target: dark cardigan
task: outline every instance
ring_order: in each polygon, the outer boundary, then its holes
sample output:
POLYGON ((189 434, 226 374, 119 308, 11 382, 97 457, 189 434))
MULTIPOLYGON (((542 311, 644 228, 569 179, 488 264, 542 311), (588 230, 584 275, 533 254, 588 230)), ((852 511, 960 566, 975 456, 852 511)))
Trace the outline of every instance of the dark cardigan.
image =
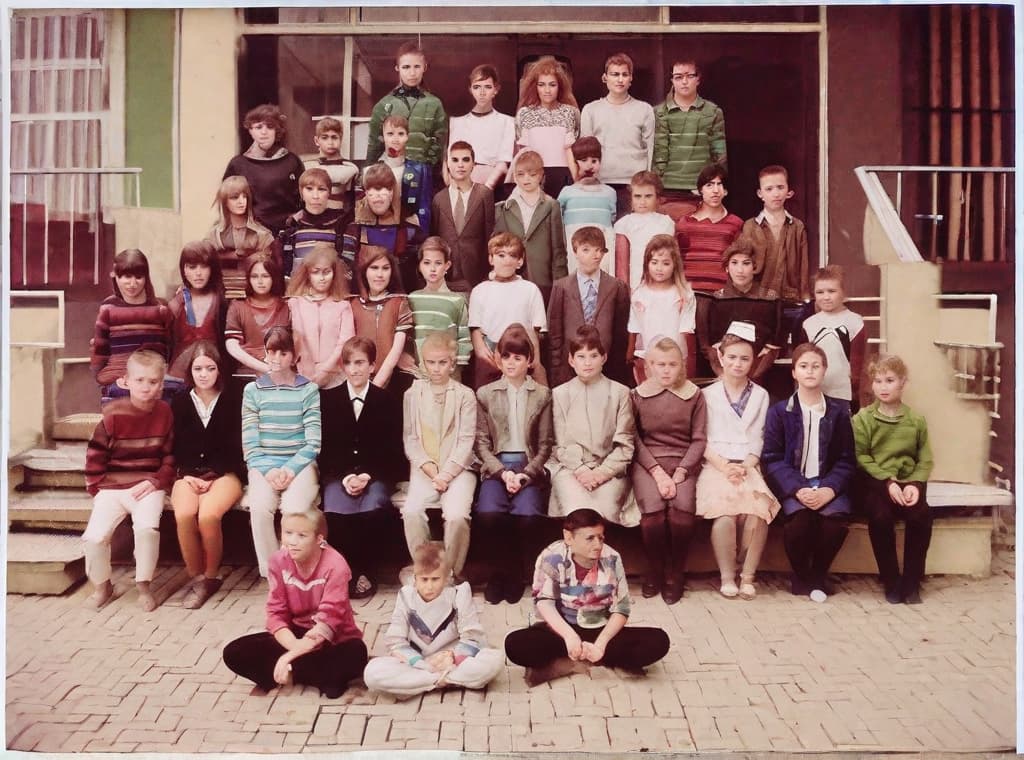
POLYGON ((241 432, 241 400, 237 394, 225 388, 218 399, 208 425, 204 428, 188 390, 178 393, 172 400, 172 410, 174 418, 174 455, 178 479, 187 475, 208 479, 231 473, 236 474, 244 485, 247 481, 247 470, 242 453, 241 432))

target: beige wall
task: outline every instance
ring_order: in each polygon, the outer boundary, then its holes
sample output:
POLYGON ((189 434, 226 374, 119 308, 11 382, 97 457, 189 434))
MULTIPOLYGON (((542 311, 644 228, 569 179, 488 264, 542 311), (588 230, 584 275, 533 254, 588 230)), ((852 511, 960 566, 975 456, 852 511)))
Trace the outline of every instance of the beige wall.
POLYGON ((42 440, 47 412, 46 399, 50 384, 45 376, 46 367, 52 368, 52 362, 44 362, 44 356, 48 351, 51 357, 54 350, 48 349, 12 346, 10 350, 9 396, 10 400, 9 411, 10 454, 14 455, 38 445, 42 440))
POLYGON ((238 31, 235 9, 186 9, 181 12, 179 110, 179 151, 181 187, 181 240, 186 241, 203 237, 217 216, 211 205, 229 159, 238 152, 236 126, 240 119, 237 109, 237 80, 236 67, 238 31))
POLYGON ((884 300, 884 325, 888 351, 902 357, 908 368, 910 379, 903 398, 912 409, 926 416, 935 463, 932 479, 980 483, 988 482, 989 433, 990 423, 987 402, 960 400, 953 391, 953 369, 944 351, 934 344, 944 323, 939 314, 939 302, 932 296, 939 292, 940 267, 927 262, 915 263, 893 263, 880 265, 881 285, 880 295, 884 300))

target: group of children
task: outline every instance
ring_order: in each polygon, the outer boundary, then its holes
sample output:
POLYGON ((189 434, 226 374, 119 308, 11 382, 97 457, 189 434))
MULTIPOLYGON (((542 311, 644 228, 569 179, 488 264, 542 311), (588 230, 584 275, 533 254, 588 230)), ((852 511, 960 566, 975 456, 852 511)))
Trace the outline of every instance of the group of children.
POLYGON ((546 56, 526 70, 515 120, 492 110, 499 80, 492 66, 479 66, 470 75, 474 111, 449 123, 439 100, 421 87, 427 59, 408 45, 396 57, 400 85, 375 107, 365 172, 341 157, 341 123, 326 117, 316 127, 319 157, 307 167, 284 148, 284 116, 272 105, 246 114, 253 145, 230 162, 217 197, 218 219, 206 239, 185 245, 180 258, 181 286, 167 305, 156 297, 143 252, 124 250, 114 258, 113 290, 97 316, 92 362, 105 404, 88 456, 87 481, 96 503, 84 539, 96 606, 110 600, 110 537, 126 515, 134 519, 138 597, 148 611, 158 604, 148 587, 157 562, 159 517, 169 491, 190 582, 182 606, 197 609, 220 587, 221 517, 246 491, 259 570, 270 582, 267 633, 240 639, 224 650, 228 666, 266 688, 295 679, 334 694, 365 667, 368 685, 406 695, 445 684, 482 687, 503 664, 487 646, 462 577, 473 522, 490 562, 486 601, 516 603, 524 592, 522 557, 537 557, 532 591, 542 622, 507 639, 508 658, 543 674, 588 661, 642 668, 668 651, 663 631, 623 628, 630 606, 620 557, 603 544, 604 522, 639 528, 649 567, 641 593, 676 604, 683 594, 688 549, 699 517, 709 520, 723 596, 751 599, 769 524, 781 510, 794 592, 822 601, 832 590, 827 577, 855 503, 866 513, 887 600, 917 602, 931 527, 924 489, 932 465, 925 422, 901 403, 907 370, 896 357, 882 357, 868 368, 876 401, 855 415, 866 339, 861 318, 844 306, 842 270, 828 266, 809 278, 806 231, 784 208, 791 194, 785 169, 771 165, 759 174, 763 212, 746 223, 726 211, 724 121, 720 108, 698 96, 699 70, 692 60, 673 64, 673 90, 656 110, 629 97, 633 61, 619 53, 605 63, 608 96, 578 111, 565 67, 546 56), (348 600, 374 594, 382 530, 398 482, 410 483, 400 506, 415 585, 401 591, 388 637, 390 655, 368 664, 348 600), (759 383, 792 334, 795 394, 773 405, 759 383), (426 509, 439 505, 444 523, 443 550, 431 543, 426 509), (907 522, 907 552, 902 576, 896 558, 893 521, 907 522), (564 519, 562 540, 550 543, 552 518, 564 519), (690 378, 718 378, 702 389, 690 378), (803 313, 813 293, 816 314, 803 313), (273 527, 281 510, 282 541, 273 527), (675 216, 658 211, 663 197, 675 216))

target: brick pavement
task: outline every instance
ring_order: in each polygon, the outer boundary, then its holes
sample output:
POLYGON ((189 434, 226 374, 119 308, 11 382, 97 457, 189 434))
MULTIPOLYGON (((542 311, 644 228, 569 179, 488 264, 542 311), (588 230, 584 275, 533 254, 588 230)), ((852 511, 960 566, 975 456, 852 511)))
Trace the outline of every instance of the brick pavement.
MULTIPOLYGON (((357 750, 433 749, 498 753, 595 753, 725 751, 751 757, 762 752, 999 751, 1014 745, 1014 586, 1012 553, 997 555, 993 577, 979 580, 945 576, 927 579, 921 606, 889 606, 871 579, 844 575, 840 593, 821 605, 789 596, 781 576, 765 576, 757 601, 723 600, 709 577, 692 579, 686 599, 672 607, 634 595, 634 623, 665 627, 673 643, 668 656, 642 677, 599 668, 528 690, 520 667, 509 665, 485 692, 451 690, 401 702, 354 686, 339 700, 326 700, 310 688, 290 687, 259 697, 224 667, 219 653, 226 640, 262 626, 265 585, 250 567, 232 567, 222 590, 200 611, 183 610, 176 590, 185 580, 181 567, 161 567, 153 587, 171 597, 152 614, 139 610, 133 589, 99 612, 83 609, 86 587, 63 597, 9 596, 7 602, 6 736, 8 749, 43 751, 306 753, 357 750)), ((394 594, 386 589, 372 600, 356 603, 356 615, 371 651, 379 651, 394 594)), ((496 643, 507 630, 526 624, 531 604, 488 606, 478 597, 485 625, 496 643)), ((123 567, 114 576, 122 587, 131 588, 131 578, 123 567)))

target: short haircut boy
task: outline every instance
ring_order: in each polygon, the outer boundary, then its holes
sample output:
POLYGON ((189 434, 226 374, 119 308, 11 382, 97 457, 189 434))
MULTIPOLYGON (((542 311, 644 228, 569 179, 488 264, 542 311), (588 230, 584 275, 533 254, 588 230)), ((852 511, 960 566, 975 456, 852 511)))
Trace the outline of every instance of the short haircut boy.
POLYGON ((315 134, 318 138, 329 132, 336 132, 340 135, 343 135, 343 125, 339 119, 329 116, 325 116, 316 122, 315 129, 315 134))
POLYGON ((521 261, 525 259, 525 247, 523 241, 517 236, 509 232, 501 232, 493 235, 488 241, 488 255, 493 256, 500 250, 505 249, 509 249, 512 254, 521 261))
POLYGON ((424 252, 429 250, 441 253, 445 262, 451 262, 451 249, 447 242, 441 237, 436 235, 426 238, 419 248, 418 254, 418 260, 422 261, 424 252))
POLYGON ((867 376, 873 379, 876 375, 887 372, 891 372, 901 379, 906 379, 908 376, 908 370, 906 364, 898 355, 881 355, 877 357, 868 365, 867 376))
POLYGON ((663 184, 660 175, 648 170, 635 173, 630 181, 629 185, 631 189, 635 189, 639 187, 653 187, 657 195, 661 195, 664 190, 663 184))
POLYGON ((489 64, 481 64, 473 68, 469 76, 469 83, 472 84, 476 82, 488 79, 492 80, 496 88, 500 86, 498 73, 495 67, 489 64))
POLYGON ((434 571, 448 567, 446 554, 443 543, 436 541, 428 541, 419 545, 412 553, 412 561, 414 573, 421 573, 434 571))
POLYGON ((476 159, 474 150, 471 144, 463 140, 459 140, 454 142, 448 147, 447 154, 449 157, 455 150, 460 150, 469 151, 472 160, 475 162, 476 159))
POLYGON ((303 511, 287 513, 283 513, 281 518, 282 524, 285 520, 299 518, 306 520, 313 529, 314 534, 326 537, 328 533, 328 525, 325 513, 319 509, 314 508, 303 511))
POLYGON ((828 364, 827 356, 824 350, 820 347, 810 342, 800 344, 793 349, 791 359, 793 367, 805 353, 814 353, 821 359, 823 367, 827 368, 828 364))
POLYGON ((425 355, 430 350, 444 351, 452 356, 453 362, 457 354, 458 347, 456 339, 447 331, 438 330, 430 333, 425 337, 420 348, 421 355, 425 355))
POLYGON ((363 179, 363 185, 365 190, 376 189, 391 189, 393 192, 397 190, 397 182, 393 172, 390 167, 383 163, 375 163, 366 169, 363 179))
POLYGON ((348 339, 343 346, 341 356, 341 362, 345 363, 351 360, 355 354, 360 353, 366 356, 370 364, 375 364, 377 357, 377 351, 375 342, 364 336, 357 335, 348 339))
POLYGON ((389 115, 382 121, 382 130, 390 127, 393 129, 402 129, 407 132, 409 131, 409 122, 406 117, 398 115, 389 115))
POLYGON ((817 270, 811 277, 812 290, 819 281, 825 280, 837 282, 841 288, 844 287, 845 274, 841 265, 831 264, 817 270))
POLYGON ((497 352, 500 357, 505 358, 511 355, 525 356, 532 362, 535 358, 535 352, 534 345, 527 330, 521 323, 512 323, 503 332, 497 344, 497 352))
POLYGON ((592 325, 586 324, 579 327, 575 334, 571 337, 568 343, 568 351, 571 356, 580 351, 587 350, 596 350, 601 356, 606 356, 607 354, 600 332, 597 328, 592 325))
POLYGON ((611 55, 605 60, 604 71, 606 74, 611 66, 623 66, 627 67, 629 75, 633 77, 634 69, 634 63, 630 56, 623 52, 619 52, 611 55))
POLYGON ((541 156, 538 152, 531 150, 527 150, 519 153, 514 160, 514 171, 522 170, 532 173, 538 173, 543 174, 544 166, 543 160, 541 156))
POLYGON ((300 176, 297 184, 299 188, 322 186, 329 190, 331 186, 331 181, 328 172, 322 168, 314 167, 305 170, 300 176))
POLYGON ((576 161, 595 158, 600 160, 602 157, 602 147, 600 142, 597 137, 591 136, 585 136, 576 140, 571 147, 572 154, 576 161))
POLYGON ((694 69, 694 73, 699 77, 701 76, 701 69, 699 64, 694 58, 681 58, 674 61, 673 62, 670 67, 670 71, 678 66, 690 66, 694 69))
POLYGON ((758 175, 758 182, 765 176, 773 174, 779 174, 783 175, 788 185, 789 180, 788 177, 788 171, 784 166, 778 165, 768 165, 759 170, 758 175))
POLYGON ((427 58, 423 50, 417 42, 409 41, 402 44, 397 50, 395 56, 395 64, 398 65, 403 56, 412 54, 423 58, 425 64, 427 62, 427 58))
POLYGON ((606 239, 603 231, 599 227, 592 225, 588 225, 577 229, 572 235, 571 240, 571 245, 574 252, 580 247, 584 245, 589 245, 607 251, 606 239))
POLYGON ((602 526, 606 526, 606 522, 602 515, 594 509, 588 508, 581 508, 570 512, 565 518, 563 522, 563 530, 573 533, 577 530, 587 528, 602 526))
POLYGON ((167 366, 167 361, 163 356, 155 351, 148 349, 140 349, 131 353, 128 358, 126 364, 126 376, 130 375, 133 370, 141 368, 154 369, 162 373, 166 372, 167 366))

